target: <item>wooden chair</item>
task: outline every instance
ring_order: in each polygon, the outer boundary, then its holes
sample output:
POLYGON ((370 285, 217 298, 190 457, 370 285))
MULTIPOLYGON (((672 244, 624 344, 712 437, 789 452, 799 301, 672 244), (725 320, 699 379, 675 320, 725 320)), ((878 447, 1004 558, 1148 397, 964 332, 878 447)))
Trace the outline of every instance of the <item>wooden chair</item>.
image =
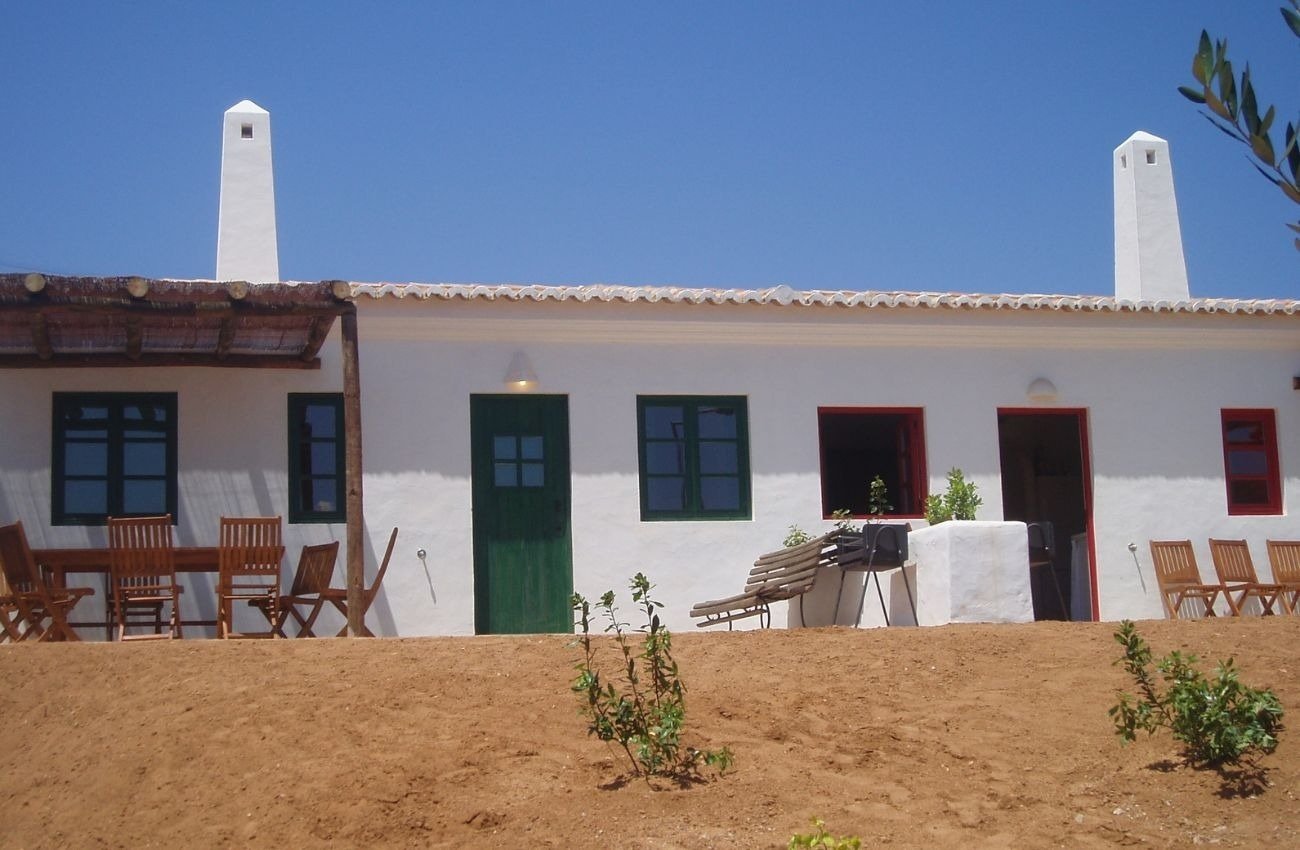
MULTIPOLYGON (((391 559, 399 529, 395 526, 390 535, 384 556, 377 571, 375 579, 369 588, 362 587, 361 628, 361 637, 376 637, 364 621, 370 607, 377 596, 391 559)), ((328 593, 330 600, 346 619, 348 613, 346 588, 329 588, 328 593)), ((336 637, 346 636, 348 630, 346 624, 336 633, 336 637)))
POLYGON ((1291 614, 1300 613, 1300 540, 1268 540, 1266 543, 1273 579, 1281 588, 1279 596, 1284 609, 1291 614))
POLYGON ((814 587, 820 569, 825 566, 835 566, 838 562, 840 531, 836 530, 802 544, 762 555, 754 563, 742 593, 731 597, 698 603, 690 612, 691 617, 704 620, 696 626, 701 628, 727 623, 729 630, 734 621, 758 615, 761 628, 769 628, 771 623, 770 603, 798 598, 802 607, 802 597, 814 587))
POLYGON ((314 637, 313 626, 325 603, 333 601, 330 596, 330 585, 336 562, 340 542, 334 541, 329 543, 303 547, 288 596, 281 593, 278 599, 279 615, 277 620, 272 620, 269 601, 264 599, 249 600, 249 604, 259 608, 269 621, 277 622, 281 636, 285 636, 283 629, 287 620, 293 619, 298 625, 297 637, 314 637), (306 616, 299 610, 299 606, 311 606, 306 616))
POLYGON ((283 635, 280 625, 280 571, 285 549, 282 544, 281 517, 236 518, 221 517, 218 550, 219 573, 217 593, 218 613, 218 638, 247 637, 271 638, 283 635), (252 602, 260 609, 264 603, 270 622, 270 630, 266 632, 235 632, 233 624, 234 604, 239 601, 252 602))
POLYGON ((171 515, 153 517, 109 518, 110 570, 112 593, 111 621, 116 625, 118 639, 122 641, 144 639, 169 639, 182 637, 179 604, 181 589, 176 580, 171 515), (128 635, 127 629, 136 626, 152 627, 152 633, 128 635), (171 611, 165 620, 163 612, 169 605, 171 611))
POLYGON ((1197 598, 1203 603, 1205 616, 1216 616, 1213 606, 1222 588, 1218 585, 1206 584, 1202 582, 1190 540, 1176 541, 1153 541, 1149 542, 1157 580, 1166 612, 1170 619, 1177 619, 1184 601, 1197 598))
POLYGON ((81 599, 94 593, 93 589, 84 587, 74 588, 54 587, 45 581, 32 554, 22 523, 18 522, 0 528, 0 567, 3 573, 4 587, 0 596, 0 626, 6 639, 17 642, 33 637, 40 641, 81 640, 69 625, 68 615, 81 599))
POLYGON ((1265 615, 1274 614, 1274 609, 1282 590, 1281 585, 1259 583, 1246 540, 1210 539, 1209 543, 1216 573, 1223 587, 1223 592, 1233 616, 1240 616, 1245 602, 1251 598, 1258 599, 1265 615))

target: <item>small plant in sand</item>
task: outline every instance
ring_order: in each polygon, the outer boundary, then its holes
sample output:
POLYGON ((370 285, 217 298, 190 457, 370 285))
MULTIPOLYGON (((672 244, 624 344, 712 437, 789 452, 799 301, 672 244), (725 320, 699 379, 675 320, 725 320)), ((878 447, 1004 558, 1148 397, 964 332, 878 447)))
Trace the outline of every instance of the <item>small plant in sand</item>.
POLYGON ((788 844, 788 850, 800 850, 800 848, 830 848, 830 850, 858 850, 861 846, 861 838, 851 836, 835 837, 826 831, 824 822, 821 818, 813 817, 812 822, 815 832, 808 834, 795 833, 791 838, 788 844))
POLYGON ((1173 651, 1154 666, 1166 684, 1162 693, 1151 670, 1152 652, 1131 621, 1125 620, 1113 636, 1124 648, 1124 656, 1117 660, 1134 679, 1140 696, 1119 692, 1119 702, 1108 711, 1124 744, 1133 741, 1140 729, 1152 734, 1165 727, 1184 745, 1189 762, 1209 765, 1234 764, 1253 750, 1271 752, 1276 746, 1284 709, 1271 689, 1255 689, 1240 683, 1232 659, 1219 663, 1213 676, 1208 678, 1195 669, 1196 656, 1173 651))
POLYGON ((617 743, 627 755, 634 774, 684 778, 697 777, 703 764, 724 772, 733 763, 730 748, 713 751, 681 746, 680 738, 685 719, 684 687, 671 652, 671 636, 654 610, 663 606, 651 598, 652 583, 640 572, 631 581, 632 597, 644 613, 645 625, 636 631, 643 635, 639 651, 634 647, 628 624, 619 621, 613 591, 607 591, 595 606, 608 622, 603 631, 612 632, 620 657, 621 675, 604 677, 597 668, 596 647, 591 634, 593 605, 580 594, 573 594, 571 601, 580 635, 576 642, 584 652, 576 667, 578 674, 571 689, 580 696, 589 733, 604 741, 617 743))
POLYGON ((931 494, 926 498, 924 507, 927 521, 932 526, 950 520, 975 520, 976 511, 982 503, 982 498, 978 496, 976 484, 972 481, 965 481, 963 470, 953 467, 947 474, 948 487, 945 495, 931 494))

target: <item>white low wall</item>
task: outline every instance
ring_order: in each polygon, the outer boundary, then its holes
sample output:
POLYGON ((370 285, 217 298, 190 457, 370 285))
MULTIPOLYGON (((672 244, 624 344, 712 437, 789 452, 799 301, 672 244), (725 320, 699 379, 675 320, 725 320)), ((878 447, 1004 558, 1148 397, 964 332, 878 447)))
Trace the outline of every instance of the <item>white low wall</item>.
POLYGON ((920 626, 967 622, 1031 622, 1034 618, 1028 561, 1027 530, 1023 522, 952 521, 914 531, 909 536, 910 552, 916 563, 917 612, 920 626))

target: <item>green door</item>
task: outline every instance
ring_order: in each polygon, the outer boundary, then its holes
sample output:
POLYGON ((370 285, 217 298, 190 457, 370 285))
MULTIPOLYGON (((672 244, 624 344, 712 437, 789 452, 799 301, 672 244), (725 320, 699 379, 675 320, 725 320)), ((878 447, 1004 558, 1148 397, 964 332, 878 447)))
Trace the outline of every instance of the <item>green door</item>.
POLYGON ((570 632, 572 628, 569 601, 573 589, 570 526, 570 483, 567 396, 473 395, 471 401, 473 520, 476 633, 570 632))

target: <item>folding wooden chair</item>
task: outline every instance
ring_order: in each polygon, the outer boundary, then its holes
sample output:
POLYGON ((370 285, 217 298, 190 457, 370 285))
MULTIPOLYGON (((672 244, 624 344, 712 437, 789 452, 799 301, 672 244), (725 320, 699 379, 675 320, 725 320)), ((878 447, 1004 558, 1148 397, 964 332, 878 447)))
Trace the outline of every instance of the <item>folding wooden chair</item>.
MULTIPOLYGON (((399 530, 396 526, 392 531, 382 560, 379 567, 374 581, 369 588, 362 588, 361 627, 361 636, 368 637, 375 637, 374 633, 364 623, 365 617, 378 594, 381 584, 388 568, 399 530)), ((330 600, 346 619, 348 613, 346 588, 330 588, 328 592, 330 600)), ((347 635, 346 623, 335 636, 342 637, 347 635)))
POLYGON ((1149 541, 1157 580, 1166 612, 1170 619, 1177 619, 1184 600, 1199 599, 1204 606, 1204 616, 1215 616, 1213 605, 1222 589, 1219 585, 1204 584, 1201 579, 1191 542, 1187 540, 1179 541, 1149 541))
POLYGON ((281 636, 279 599, 281 563, 284 555, 281 516, 246 518, 221 517, 218 552, 219 572, 217 593, 219 638, 246 637, 271 638, 281 636), (233 625, 234 604, 238 601, 249 601, 269 615, 271 629, 267 632, 235 632, 233 625))
POLYGON ((109 518, 110 572, 113 599, 111 617, 116 626, 118 640, 182 638, 179 604, 181 589, 176 580, 171 515, 154 517, 109 518), (139 626, 152 627, 152 633, 127 635, 128 628, 139 626), (164 619, 164 609, 170 605, 169 615, 164 619))
POLYGON ((79 600, 94 593, 92 587, 67 588, 50 586, 43 578, 28 543, 22 523, 18 522, 0 528, 0 561, 5 585, 0 601, 0 626, 6 639, 17 642, 33 637, 40 641, 81 640, 68 624, 68 615, 79 600))
POLYGON ((1240 616, 1245 602, 1251 598, 1258 599, 1265 615, 1274 614, 1274 607, 1282 591, 1281 585, 1259 583, 1246 540, 1210 539, 1209 543, 1216 573, 1223 587, 1223 592, 1233 616, 1240 616))
MULTIPOLYGON (((281 593, 278 599, 279 614, 277 623, 281 636, 286 636, 283 630, 287 621, 291 619, 299 625, 297 637, 314 637, 313 626, 325 603, 333 601, 330 596, 330 584, 336 563, 339 541, 303 547, 288 596, 281 593), (297 606, 311 606, 305 618, 297 606)), ((248 602, 259 609, 271 621, 270 602, 264 599, 255 599, 248 602)))
POLYGON ((1300 613, 1300 561, 1300 540, 1267 540, 1266 543, 1273 579, 1281 588, 1279 596, 1284 609, 1291 614, 1300 613))

